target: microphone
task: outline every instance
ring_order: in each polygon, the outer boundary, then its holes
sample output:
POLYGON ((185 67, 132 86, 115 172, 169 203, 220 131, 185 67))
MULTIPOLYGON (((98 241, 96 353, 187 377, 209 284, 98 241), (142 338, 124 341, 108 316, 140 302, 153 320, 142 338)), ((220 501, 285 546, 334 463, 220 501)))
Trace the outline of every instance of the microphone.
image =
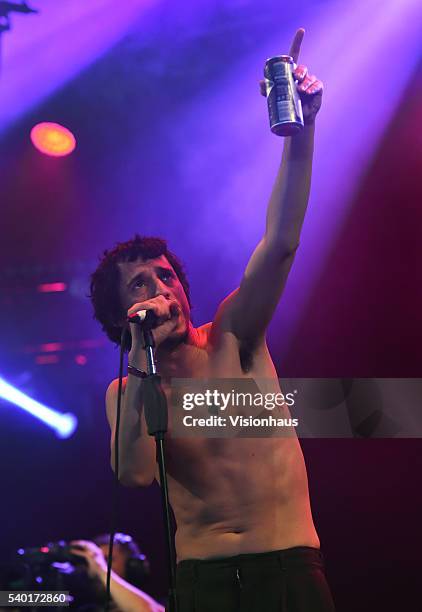
POLYGON ((127 320, 129 322, 140 326, 144 329, 153 329, 158 323, 158 318, 154 311, 150 310, 145 310, 145 309, 137 312, 128 317, 127 320))

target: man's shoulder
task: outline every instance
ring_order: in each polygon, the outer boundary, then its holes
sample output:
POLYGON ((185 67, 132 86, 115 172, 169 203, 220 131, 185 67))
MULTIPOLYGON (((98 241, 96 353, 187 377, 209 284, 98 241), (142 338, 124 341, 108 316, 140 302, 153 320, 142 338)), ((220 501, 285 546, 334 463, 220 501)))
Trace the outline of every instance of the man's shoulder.
POLYGON ((212 327, 212 322, 208 322, 196 328, 195 328, 198 336, 199 346, 199 348, 204 348, 208 345, 212 327))
MULTIPOLYGON (((117 395, 118 391, 119 383, 119 379, 117 378, 113 380, 112 380, 108 387, 106 391, 106 400, 109 398, 113 398, 117 395)), ((122 392, 124 393, 127 381, 127 376, 125 376, 122 380, 122 392)))

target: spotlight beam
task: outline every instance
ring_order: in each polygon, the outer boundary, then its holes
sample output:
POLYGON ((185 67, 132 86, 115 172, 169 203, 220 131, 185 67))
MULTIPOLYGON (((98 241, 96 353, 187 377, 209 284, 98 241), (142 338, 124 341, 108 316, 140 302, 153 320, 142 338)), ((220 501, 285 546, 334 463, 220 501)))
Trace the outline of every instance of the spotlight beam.
POLYGON ((0 377, 0 397, 27 412, 44 423, 49 427, 55 431, 57 437, 62 438, 68 438, 73 434, 77 426, 77 417, 71 413, 60 413, 50 408, 31 398, 8 383, 4 379, 0 377))

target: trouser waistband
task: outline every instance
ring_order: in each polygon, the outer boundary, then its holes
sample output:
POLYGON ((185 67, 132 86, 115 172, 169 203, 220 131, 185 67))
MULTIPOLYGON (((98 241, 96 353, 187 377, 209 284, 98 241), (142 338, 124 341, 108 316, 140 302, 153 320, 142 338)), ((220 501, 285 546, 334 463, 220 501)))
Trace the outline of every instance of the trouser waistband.
POLYGON ((243 572, 254 571, 255 566, 277 567, 283 569, 288 569, 296 567, 313 566, 324 567, 324 558, 320 549, 306 546, 299 546, 290 548, 260 553, 243 554, 227 557, 223 557, 207 559, 188 559, 180 561, 177 566, 177 572, 180 576, 187 577, 187 574, 192 574, 192 577, 199 578, 205 573, 209 576, 210 572, 219 571, 223 569, 236 568, 242 569, 243 572))

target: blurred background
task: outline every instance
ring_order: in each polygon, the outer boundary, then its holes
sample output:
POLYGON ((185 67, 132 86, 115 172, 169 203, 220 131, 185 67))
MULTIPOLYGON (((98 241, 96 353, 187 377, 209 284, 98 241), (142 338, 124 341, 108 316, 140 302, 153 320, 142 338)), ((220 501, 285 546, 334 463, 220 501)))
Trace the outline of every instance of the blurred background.
MULTIPOLYGON (((0 228, 0 394, 0 457, 2 490, 0 563, 5 564, 16 549, 58 539, 89 538, 110 528, 112 475, 109 465, 109 433, 104 410, 105 389, 118 370, 118 353, 92 319, 88 280, 103 250, 138 233, 162 236, 185 263, 192 290, 194 324, 210 321, 220 300, 237 286, 249 257, 264 231, 266 205, 281 156, 282 139, 270 133, 265 99, 260 96, 258 84, 266 57, 287 52, 297 27, 306 29, 300 60, 325 83, 324 102, 318 119, 311 201, 294 267, 269 333, 270 346, 280 377, 422 377, 422 259, 421 236, 422 214, 422 8, 418 0, 298 0, 291 4, 267 0, 201 0, 169 3, 162 0, 61 0, 33 0, 27 5, 0 2, 0 228), (50 157, 35 149, 29 136, 33 127, 42 122, 57 122, 73 132, 77 148, 68 156, 50 157), (18 409, 17 390, 46 407, 43 421, 32 414, 40 405, 18 409)), ((339 612, 415 609, 421 556, 420 540, 422 445, 421 439, 306 440, 302 442, 309 473, 314 516, 326 559, 327 572, 339 612)), ((152 595, 166 594, 166 573, 158 486, 142 490, 122 489, 118 530, 134 535, 152 565, 152 595)))

